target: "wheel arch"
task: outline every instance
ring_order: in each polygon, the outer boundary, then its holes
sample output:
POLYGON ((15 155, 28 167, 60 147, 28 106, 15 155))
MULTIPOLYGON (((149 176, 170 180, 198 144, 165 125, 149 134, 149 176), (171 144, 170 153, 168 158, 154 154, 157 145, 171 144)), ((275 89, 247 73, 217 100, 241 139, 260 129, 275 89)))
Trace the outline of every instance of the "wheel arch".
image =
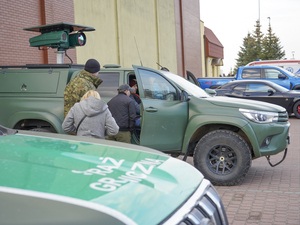
POLYGON ((295 107, 297 107, 297 104, 299 108, 300 98, 297 98, 295 99, 294 100, 292 108, 292 113, 294 113, 294 115, 298 118, 300 118, 300 113, 297 113, 296 110, 299 112, 295 107))
POLYGON ((62 120, 57 117, 57 116, 47 112, 24 111, 21 111, 13 114, 9 117, 8 122, 8 126, 15 129, 29 130, 34 128, 47 127, 52 130, 58 133, 65 133, 62 129, 62 120))
POLYGON ((292 90, 300 90, 300 85, 295 85, 292 90))
POLYGON ((251 151, 252 157, 258 154, 254 153, 258 151, 258 145, 255 145, 256 141, 252 141, 256 139, 254 132, 251 127, 250 132, 249 131, 250 127, 246 121, 239 118, 233 117, 222 117, 222 119, 215 117, 208 119, 207 116, 196 116, 188 123, 183 143, 182 149, 182 153, 186 153, 186 150, 188 150, 188 154, 192 156, 194 152, 193 150, 198 141, 204 136, 208 133, 215 130, 229 130, 234 132, 240 135, 245 141, 248 145, 251 151), (246 131, 248 134, 247 136, 246 131))

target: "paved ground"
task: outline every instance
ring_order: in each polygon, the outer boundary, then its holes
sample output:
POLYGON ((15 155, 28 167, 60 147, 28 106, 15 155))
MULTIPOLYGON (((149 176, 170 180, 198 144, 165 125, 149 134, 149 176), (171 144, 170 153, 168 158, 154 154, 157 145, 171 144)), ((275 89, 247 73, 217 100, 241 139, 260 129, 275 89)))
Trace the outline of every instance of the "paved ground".
MULTIPOLYGON (((275 167, 271 167, 268 163, 265 157, 254 160, 248 174, 241 185, 228 187, 222 186, 215 186, 222 199, 224 206, 226 210, 229 224, 234 225, 254 224, 265 225, 286 225, 300 225, 300 136, 300 120, 293 117, 289 118, 291 125, 290 131, 291 139, 291 143, 288 147, 288 152, 285 160, 279 165, 275 167)), ((283 153, 277 155, 270 158, 273 164, 281 160, 283 153)), ((193 160, 189 157, 188 161, 191 165, 193 160)))

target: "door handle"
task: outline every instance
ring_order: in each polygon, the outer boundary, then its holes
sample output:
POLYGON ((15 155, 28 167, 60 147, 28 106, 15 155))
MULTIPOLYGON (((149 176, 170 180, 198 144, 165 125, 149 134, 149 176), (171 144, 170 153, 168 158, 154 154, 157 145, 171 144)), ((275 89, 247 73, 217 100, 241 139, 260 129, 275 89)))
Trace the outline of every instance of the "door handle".
POLYGON ((156 112, 159 110, 156 108, 150 107, 145 109, 147 113, 148 112, 156 112))

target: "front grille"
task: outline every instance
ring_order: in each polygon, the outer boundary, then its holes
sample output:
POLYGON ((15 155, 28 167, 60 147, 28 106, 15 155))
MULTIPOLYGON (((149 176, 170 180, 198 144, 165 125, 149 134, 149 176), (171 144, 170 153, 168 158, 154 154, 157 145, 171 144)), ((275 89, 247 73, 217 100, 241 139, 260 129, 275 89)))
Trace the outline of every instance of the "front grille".
POLYGON ((207 220, 213 222, 210 224, 223 224, 217 204, 219 205, 222 204, 221 200, 219 196, 212 187, 210 187, 205 195, 200 198, 195 206, 182 222, 178 225, 188 225, 205 224, 207 220))
POLYGON ((285 112, 279 112, 278 115, 278 122, 287 122, 289 117, 288 118, 288 114, 285 110, 285 112))
POLYGON ((209 181, 204 178, 199 187, 186 203, 179 208, 168 220, 163 223, 165 225, 173 224, 182 225, 212 225, 210 224, 219 225, 227 225, 228 222, 224 207, 222 203, 221 199, 219 195, 209 181))

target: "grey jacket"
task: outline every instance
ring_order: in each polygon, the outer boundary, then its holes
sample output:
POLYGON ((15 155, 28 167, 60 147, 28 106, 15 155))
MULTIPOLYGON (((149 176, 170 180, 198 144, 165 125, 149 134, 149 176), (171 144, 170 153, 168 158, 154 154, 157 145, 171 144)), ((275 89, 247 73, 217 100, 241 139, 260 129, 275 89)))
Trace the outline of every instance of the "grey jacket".
POLYGON ((86 115, 87 115, 80 125, 77 132, 77 136, 83 136, 95 138, 99 138, 104 139, 106 135, 108 136, 112 136, 117 134, 119 130, 119 127, 114 119, 111 114, 106 103, 102 100, 100 100, 94 97, 88 97, 88 98, 78 103, 75 103, 73 107, 71 108, 63 122, 62 126, 63 130, 67 133, 76 133, 76 129, 81 119, 86 115))

